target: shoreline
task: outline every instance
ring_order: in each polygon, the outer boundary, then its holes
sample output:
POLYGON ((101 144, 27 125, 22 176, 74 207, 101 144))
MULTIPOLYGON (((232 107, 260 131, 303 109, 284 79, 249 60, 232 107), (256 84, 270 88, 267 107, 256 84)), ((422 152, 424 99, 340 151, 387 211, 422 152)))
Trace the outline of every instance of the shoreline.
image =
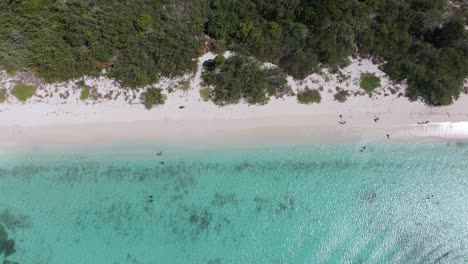
MULTIPOLYGON (((208 59, 214 58, 215 54, 207 53, 199 59, 199 66, 196 74, 172 79, 164 79, 156 85, 166 90, 167 98, 165 105, 147 110, 137 101, 142 90, 122 89, 113 81, 105 77, 85 78, 85 83, 102 95, 95 101, 82 102, 79 98, 81 90, 73 82, 40 85, 36 94, 26 103, 21 103, 10 95, 5 103, 0 104, 0 146, 29 146, 53 144, 91 144, 121 142, 169 142, 185 144, 217 145, 301 144, 355 140, 384 139, 406 139, 437 137, 451 139, 468 139, 468 126, 458 126, 451 132, 449 123, 468 122, 468 95, 464 94, 451 106, 439 107, 430 107, 421 102, 410 102, 402 94, 405 88, 404 84, 395 84, 369 60, 361 59, 355 60, 336 75, 324 68, 321 74, 313 74, 302 80, 294 80, 288 76, 288 83, 294 93, 308 88, 321 90, 322 101, 318 104, 306 105, 297 103, 297 97, 270 98, 270 102, 263 106, 242 104, 219 107, 211 102, 204 102, 200 96, 202 63, 208 59), (361 74, 373 73, 381 79, 381 87, 371 94, 364 94, 359 86, 361 74), (340 87, 351 94, 344 103, 336 101, 334 96, 340 87), (173 89, 181 83, 189 83, 188 89, 173 89), (436 123, 448 123, 441 126, 436 123)), ((4 73, 0 75, 0 85, 10 91, 19 80, 4 73)))
POLYGON ((464 105, 468 105, 468 96, 463 96, 451 107, 431 108, 416 102, 409 102, 404 98, 385 98, 373 100, 365 97, 351 98, 346 103, 340 103, 329 100, 316 105, 301 105, 295 102, 295 98, 275 99, 265 106, 250 106, 243 104, 220 108, 207 102, 184 101, 185 109, 179 109, 177 101, 168 104, 148 111, 139 105, 108 105, 104 104, 86 105, 53 105, 40 103, 10 106, 9 110, 0 112, 0 144, 4 146, 21 146, 112 143, 117 142, 168 142, 185 144, 216 145, 225 144, 229 145, 308 144, 327 142, 374 139, 386 139, 387 133, 391 140, 409 140, 434 137, 449 139, 468 139, 468 126, 457 126, 468 120, 468 109, 464 110, 464 105), (449 127, 454 125, 456 126, 453 134, 449 127))
POLYGON ((314 116, 284 116, 280 118, 206 120, 157 120, 97 123, 51 124, 25 127, 19 126, 0 126, 0 144, 4 149, 15 148, 33 148, 71 146, 85 146, 133 143, 137 144, 186 145, 205 148, 218 147, 252 147, 298 145, 309 145, 325 143, 388 141, 399 142, 430 140, 459 141, 468 140, 468 122, 452 122, 430 123, 425 125, 407 124, 397 124, 390 121, 381 124, 375 125, 358 122, 341 125, 334 122, 324 122, 323 119, 317 122, 305 123, 314 116))

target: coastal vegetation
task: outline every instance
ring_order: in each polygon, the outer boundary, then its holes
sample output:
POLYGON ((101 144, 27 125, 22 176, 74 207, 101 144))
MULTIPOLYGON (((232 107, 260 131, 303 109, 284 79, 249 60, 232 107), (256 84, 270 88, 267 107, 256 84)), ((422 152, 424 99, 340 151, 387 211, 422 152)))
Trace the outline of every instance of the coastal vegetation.
MULTIPOLYGON (((41 77, 50 82, 62 81, 87 75, 96 76, 105 71, 108 76, 117 80, 125 87, 138 88, 155 83, 162 77, 173 77, 196 71, 196 59, 206 50, 213 50, 218 54, 231 50, 243 56, 252 57, 261 62, 270 62, 278 65, 280 70, 299 80, 323 67, 341 67, 346 64, 350 56, 373 58, 394 81, 404 81, 409 85, 406 94, 410 100, 421 100, 431 105, 448 105, 457 99, 463 87, 463 81, 468 75, 468 33, 465 29, 467 13, 466 8, 454 6, 445 0, 424 1, 420 0, 374 0, 370 1, 324 0, 307 1, 247 0, 203 0, 197 1, 163 0, 80 1, 22 0, 0 1, 0 24, 0 66, 11 72, 23 68, 31 68, 41 77)), ((271 94, 266 87, 256 83, 250 92, 239 88, 229 91, 217 85, 212 98, 219 105, 234 103, 244 100, 253 104, 262 104, 269 100, 263 95, 271 94)), ((211 72, 214 77, 227 74, 223 64, 229 61, 220 56, 213 63, 222 73, 211 72)), ((253 69, 261 81, 264 72, 253 69)))
POLYGON ((7 89, 3 88, 1 88, 0 91, 0 103, 2 103, 6 101, 8 94, 8 93, 7 89))
POLYGON ((85 101, 89 98, 90 92, 91 91, 87 88, 83 88, 80 93, 80 99, 81 101, 85 101))
POLYGON ((342 103, 346 102, 349 95, 349 91, 343 89, 340 89, 336 91, 338 92, 334 95, 334 100, 338 101, 338 102, 342 103))
POLYGON ((224 65, 226 60, 224 56, 222 55, 217 55, 214 60, 215 65, 216 67, 220 67, 224 65))
POLYGON ((83 1, 15 0, 0 2, 2 13, 0 17, 0 65, 9 70, 13 70, 26 67, 34 69, 38 74, 49 82, 62 81, 87 75, 97 76, 103 70, 107 70, 109 76, 118 80, 122 85, 135 87, 148 85, 156 81, 162 76, 173 76, 196 70, 196 61, 192 60, 202 54, 200 36, 203 36, 203 17, 206 10, 204 1, 179 2, 177 6, 167 1, 126 0, 120 1, 83 1))
POLYGON ((202 76, 204 84, 209 87, 214 87, 212 93, 212 101, 216 104, 221 106, 238 103, 242 101, 252 105, 261 105, 266 104, 269 100, 269 96, 280 96, 287 93, 290 88, 287 84, 286 76, 280 69, 264 67, 260 62, 253 58, 241 55, 234 55, 226 60, 221 66, 217 66, 215 61, 215 66, 207 65, 204 70, 202 76))
POLYGON ((155 106, 164 104, 166 99, 166 95, 163 94, 163 90, 159 88, 150 88, 141 94, 143 104, 147 110, 151 109, 155 106))
POLYGON ((380 87, 380 78, 370 73, 366 73, 361 76, 360 87, 366 91, 368 93, 372 93, 376 88, 380 87))
POLYGON ((321 101, 321 96, 319 91, 315 89, 305 89, 297 94, 297 99, 299 103, 303 104, 307 104, 320 103, 321 101))
POLYGON ((37 88, 35 86, 25 85, 19 84, 14 87, 11 92, 19 101, 24 102, 25 102, 35 94, 37 88))
POLYGON ((98 101, 102 96, 103 95, 99 93, 97 89, 98 88, 86 88, 89 89, 89 99, 91 99, 93 101, 98 101))
POLYGON ((204 89, 200 89, 200 96, 202 99, 202 100, 206 102, 211 100, 212 98, 212 90, 209 88, 202 88, 204 89))

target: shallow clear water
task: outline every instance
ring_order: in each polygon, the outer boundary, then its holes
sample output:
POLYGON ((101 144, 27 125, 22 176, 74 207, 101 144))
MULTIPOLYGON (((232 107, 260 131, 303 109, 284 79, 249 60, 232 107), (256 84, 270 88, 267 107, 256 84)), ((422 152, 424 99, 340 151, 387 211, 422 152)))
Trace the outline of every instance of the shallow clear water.
POLYGON ((2 228, 15 243, 16 252, 5 258, 20 263, 205 263, 215 264, 236 263, 468 263, 468 143, 398 143, 376 142, 366 144, 366 149, 362 150, 363 144, 327 144, 295 147, 210 149, 148 146, 127 147, 117 146, 7 152, 0 156, 0 241, 2 228))

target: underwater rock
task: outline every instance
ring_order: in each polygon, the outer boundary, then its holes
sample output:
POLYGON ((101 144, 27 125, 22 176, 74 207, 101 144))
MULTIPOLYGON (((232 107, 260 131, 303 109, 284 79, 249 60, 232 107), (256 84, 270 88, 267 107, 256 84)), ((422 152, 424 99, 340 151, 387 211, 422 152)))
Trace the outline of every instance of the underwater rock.
POLYGON ((1 224, 0 226, 0 255, 1 255, 6 251, 7 247, 8 235, 5 229, 1 224))
POLYGON ((15 244, 14 240, 10 239, 6 241, 5 250, 5 257, 7 257, 15 253, 16 252, 15 248, 15 244))
POLYGON ((147 198, 147 202, 149 203, 153 203, 153 195, 149 195, 147 198))
POLYGON ((18 264, 20 263, 12 260, 4 259, 3 262, 3 264, 18 264))
POLYGON ((239 164, 234 167, 234 170, 237 172, 243 172, 247 170, 251 170, 255 169, 255 165, 251 163, 247 162, 243 162, 239 164))
POLYGON ((374 203, 376 201, 377 195, 375 191, 370 191, 368 192, 367 192, 361 195, 360 198, 363 201, 365 201, 369 203, 374 203))
POLYGON ((256 203, 256 212, 258 213, 267 208, 269 204, 268 200, 265 199, 261 197, 257 196, 252 200, 256 203))
POLYGON ((8 235, 5 228, 4 229, 3 225, 0 224, 0 241, 6 240, 5 241, 8 239, 8 235))
POLYGON ((3 262, 3 264, 19 264, 19 262, 13 261, 12 261, 5 259, 3 262))
POLYGON ((31 227, 31 223, 28 217, 19 213, 13 211, 13 210, 9 209, 5 209, 4 211, 0 213, 0 223, 1 223, 7 228, 14 231, 15 229, 19 229, 31 227))
POLYGON ((234 193, 223 194, 221 193, 215 193, 211 203, 213 206, 220 207, 224 207, 225 205, 232 204, 237 204, 238 202, 237 195, 234 193))
POLYGON ((5 257, 7 257, 15 253, 16 252, 15 248, 15 244, 14 240, 10 239, 8 239, 8 235, 5 228, 4 229, 3 225, 0 225, 0 254, 1 256, 4 252, 5 253, 5 257))
POLYGON ((283 201, 279 202, 275 211, 278 214, 280 214, 288 212, 294 210, 295 206, 295 199, 292 197, 288 195, 286 195, 283 197, 283 201))
POLYGON ((209 264, 221 264, 222 262, 223 261, 219 258, 215 258, 215 259, 210 260, 206 263, 209 264))
POLYGON ((193 188, 196 184, 196 180, 193 176, 189 175, 184 175, 182 176, 178 176, 173 184, 174 188, 173 186, 174 191, 178 192, 183 191, 188 191, 188 190, 193 188))
POLYGON ((213 217, 212 213, 207 210, 208 209, 204 209, 200 211, 196 210, 193 210, 190 216, 189 221, 191 224, 195 226, 195 236, 197 236, 202 232, 206 230, 210 225, 212 221, 213 217))

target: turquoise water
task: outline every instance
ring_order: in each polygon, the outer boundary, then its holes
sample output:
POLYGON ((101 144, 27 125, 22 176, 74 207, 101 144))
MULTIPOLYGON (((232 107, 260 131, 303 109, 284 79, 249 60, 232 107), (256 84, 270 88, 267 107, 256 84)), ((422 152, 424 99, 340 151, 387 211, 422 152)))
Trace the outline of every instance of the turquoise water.
POLYGON ((459 142, 401 143, 375 142, 352 144, 329 144, 294 147, 205 149, 162 146, 107 146, 91 148, 79 147, 57 150, 25 150, 3 153, 0 158, 0 251, 6 240, 14 242, 15 253, 9 250, 9 256, 0 255, 0 260, 22 263, 132 263, 207 263, 211 264, 246 263, 468 263, 468 144, 459 142))

